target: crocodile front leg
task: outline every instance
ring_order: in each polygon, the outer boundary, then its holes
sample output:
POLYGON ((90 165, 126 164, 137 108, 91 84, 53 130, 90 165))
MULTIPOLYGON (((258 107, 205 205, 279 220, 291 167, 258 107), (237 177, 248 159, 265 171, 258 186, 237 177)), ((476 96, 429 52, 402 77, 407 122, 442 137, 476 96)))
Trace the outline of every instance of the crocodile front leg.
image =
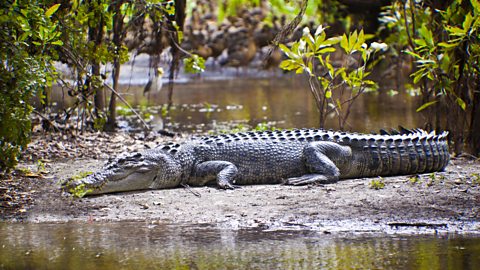
POLYGON ((196 185, 204 185, 209 182, 216 180, 218 187, 222 189, 233 189, 238 187, 233 184, 233 180, 238 171, 237 167, 233 163, 226 161, 207 161, 199 164, 195 166, 194 171, 194 180, 189 184, 196 185))
POLYGON ((336 143, 332 142, 319 141, 310 143, 305 146, 303 151, 303 155, 307 169, 311 173, 298 177, 289 178, 283 183, 289 185, 303 185, 317 183, 332 183, 338 181, 340 175, 340 171, 331 158, 334 157, 340 159, 351 156, 351 149, 347 146, 342 146, 336 143))

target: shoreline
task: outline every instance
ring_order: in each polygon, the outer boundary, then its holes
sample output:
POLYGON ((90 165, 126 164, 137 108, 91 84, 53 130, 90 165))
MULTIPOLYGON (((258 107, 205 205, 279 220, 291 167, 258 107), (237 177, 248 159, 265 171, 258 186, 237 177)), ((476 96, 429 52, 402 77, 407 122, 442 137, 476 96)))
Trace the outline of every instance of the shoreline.
MULTIPOLYGON (((85 135, 85 142, 62 140, 52 135, 49 139, 39 136, 34 138, 26 153, 35 152, 36 156, 21 163, 18 167, 31 174, 13 174, 9 180, 0 183, 9 186, 4 198, 12 197, 12 201, 0 200, 0 204, 11 205, 2 209, 1 221, 32 223, 79 222, 137 222, 175 224, 198 226, 210 225, 228 229, 295 230, 303 229, 329 233, 342 232, 377 233, 480 233, 480 161, 463 158, 452 158, 445 171, 422 175, 364 178, 343 180, 333 184, 302 186, 268 185, 253 185, 234 190, 220 190, 213 187, 195 187, 120 193, 86 197, 77 199, 60 190, 58 183, 62 180, 85 171, 94 171, 101 168, 107 156, 117 154, 122 151, 141 150, 171 139, 160 137, 147 141, 143 138, 133 138, 127 134, 117 134, 112 138, 97 132, 96 136, 85 135), (33 159, 44 159, 44 171, 35 173, 39 166, 33 159), (372 184, 373 180, 385 183, 384 188, 376 189, 372 184)), ((175 138, 180 141, 186 138, 175 138)))

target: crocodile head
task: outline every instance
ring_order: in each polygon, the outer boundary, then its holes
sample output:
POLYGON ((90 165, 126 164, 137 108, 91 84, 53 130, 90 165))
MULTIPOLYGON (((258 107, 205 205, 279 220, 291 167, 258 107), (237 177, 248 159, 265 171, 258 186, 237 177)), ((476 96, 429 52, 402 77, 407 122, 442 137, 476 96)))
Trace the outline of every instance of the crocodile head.
POLYGON ((84 195, 109 193, 158 188, 165 188, 172 187, 178 184, 181 172, 180 167, 168 153, 152 150, 141 153, 124 153, 115 158, 109 160, 107 164, 99 171, 78 180, 74 180, 70 179, 63 184, 64 189, 76 195, 81 194, 80 196, 84 195))

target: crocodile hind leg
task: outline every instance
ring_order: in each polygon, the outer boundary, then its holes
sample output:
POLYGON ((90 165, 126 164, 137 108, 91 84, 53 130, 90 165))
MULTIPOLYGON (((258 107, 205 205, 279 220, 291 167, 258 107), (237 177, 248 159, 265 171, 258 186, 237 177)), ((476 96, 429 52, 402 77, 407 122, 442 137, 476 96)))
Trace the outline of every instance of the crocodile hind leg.
POLYGON ((311 173, 298 177, 289 178, 283 183, 289 185, 304 185, 316 183, 332 183, 338 181, 340 175, 340 171, 330 157, 336 157, 336 160, 340 160, 345 157, 351 156, 351 149, 347 146, 342 146, 333 142, 320 141, 318 142, 313 142, 306 145, 303 151, 306 168, 311 173))
POLYGON ((238 188, 238 186, 233 185, 233 180, 238 171, 237 167, 233 163, 226 161, 207 161, 196 165, 194 175, 195 179, 194 183, 201 183, 205 184, 214 180, 216 180, 217 186, 222 189, 231 189, 238 188))

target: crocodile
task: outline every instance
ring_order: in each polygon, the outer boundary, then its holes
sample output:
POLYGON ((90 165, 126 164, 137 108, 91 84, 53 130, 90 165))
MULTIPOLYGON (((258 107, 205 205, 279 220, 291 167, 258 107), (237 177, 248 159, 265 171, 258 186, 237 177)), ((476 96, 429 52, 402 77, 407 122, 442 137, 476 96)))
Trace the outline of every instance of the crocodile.
POLYGON ((194 138, 179 144, 171 142, 142 152, 124 153, 109 160, 101 170, 78 180, 66 181, 63 186, 69 190, 80 187, 92 194, 132 191, 136 190, 172 188, 182 186, 194 186, 215 185, 222 189, 233 189, 242 185, 259 184, 271 184, 302 185, 318 183, 333 183, 340 179, 419 174, 443 170, 447 165, 450 158, 447 141, 448 132, 444 131, 438 134, 418 129, 387 132, 383 130, 378 134, 351 133, 319 129, 293 129, 256 132, 244 132, 194 138))

